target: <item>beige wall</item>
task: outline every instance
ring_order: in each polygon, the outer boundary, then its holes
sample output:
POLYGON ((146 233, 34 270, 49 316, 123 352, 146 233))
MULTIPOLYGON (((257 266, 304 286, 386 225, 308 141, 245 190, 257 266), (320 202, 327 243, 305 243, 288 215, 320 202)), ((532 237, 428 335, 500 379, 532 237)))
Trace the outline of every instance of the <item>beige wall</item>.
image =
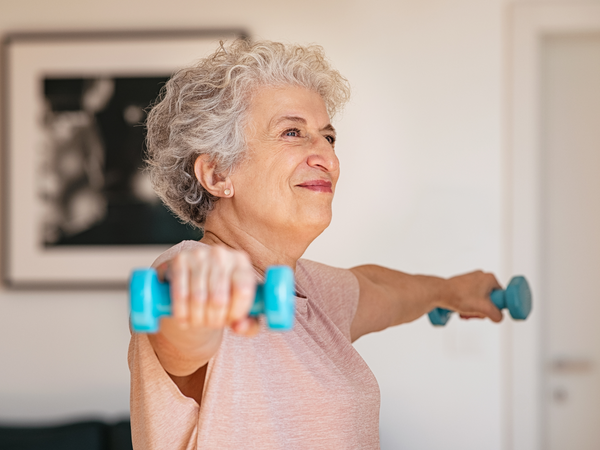
MULTIPOLYGON (((256 38, 322 44, 335 64, 351 81, 355 97, 337 122, 342 175, 336 199, 334 223, 307 252, 307 257, 344 267, 367 262, 387 265, 401 270, 446 276, 477 268, 498 272, 502 268, 503 126, 504 0, 436 0, 306 1, 300 2, 230 0, 215 2, 198 0, 85 2, 72 0, 0 0, 0 32, 35 30, 142 29, 192 27, 244 27, 256 38)), ((122 292, 12 292, 0 290, 0 421, 60 420, 84 414, 115 418, 128 412, 128 374, 126 354, 128 340, 126 295, 122 292)), ((381 430, 382 448, 486 450, 500 449, 503 435, 503 379, 502 328, 486 322, 460 322, 454 318, 445 330, 433 329, 424 318, 415 323, 360 339, 356 346, 375 372, 382 390, 381 430)), ((500 274, 503 283, 510 274, 500 274)))

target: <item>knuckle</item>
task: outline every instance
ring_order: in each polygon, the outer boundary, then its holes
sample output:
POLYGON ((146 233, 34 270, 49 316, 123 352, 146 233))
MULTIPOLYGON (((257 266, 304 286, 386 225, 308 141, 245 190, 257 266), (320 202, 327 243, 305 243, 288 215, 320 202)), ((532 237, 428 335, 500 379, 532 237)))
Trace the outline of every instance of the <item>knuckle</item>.
POLYGON ((228 295, 227 284, 222 280, 217 282, 214 286, 212 291, 211 300, 215 306, 220 307, 218 308, 225 306, 229 301, 228 295))
POLYGON ((249 290, 253 286, 254 280, 254 275, 251 270, 246 270, 243 268, 239 268, 233 272, 232 277, 232 281, 237 289, 249 290))
POLYGON ((221 259, 225 257, 227 251, 223 246, 217 245, 211 247, 211 253, 213 257, 217 259, 221 259))
POLYGON ((202 285, 196 285, 192 287, 191 292, 192 301, 196 303, 204 303, 206 298, 206 296, 204 288, 202 285))
POLYGON ((247 253, 241 251, 236 253, 236 258, 238 262, 242 265, 251 265, 250 260, 250 259, 247 253))
POLYGON ((179 270, 186 265, 185 257, 181 254, 177 254, 171 261, 170 266, 172 270, 179 270))
POLYGON ((202 266, 206 263, 208 256, 208 252, 204 249, 194 249, 193 257, 193 261, 194 261, 196 267, 204 267, 202 266))
POLYGON ((235 254, 232 252, 228 251, 223 255, 222 260, 223 265, 226 269, 230 270, 235 264, 235 254))
POLYGON ((182 276, 186 274, 189 268, 188 261, 183 257, 176 257, 171 263, 168 272, 170 272, 171 276, 182 276))
POLYGON ((191 250, 191 256, 195 258, 196 259, 203 259, 205 255, 205 250, 202 248, 193 248, 195 249, 191 250))

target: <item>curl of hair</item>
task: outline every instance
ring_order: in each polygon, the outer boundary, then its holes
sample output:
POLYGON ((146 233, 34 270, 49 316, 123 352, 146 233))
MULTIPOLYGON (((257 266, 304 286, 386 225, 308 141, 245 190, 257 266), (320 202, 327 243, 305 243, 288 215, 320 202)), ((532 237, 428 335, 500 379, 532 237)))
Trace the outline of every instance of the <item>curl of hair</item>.
POLYGON ((218 198, 207 192, 197 179, 194 172, 194 163, 199 155, 208 155, 219 173, 230 173, 243 158, 246 150, 245 133, 246 117, 253 90, 260 86, 299 86, 315 91, 323 98, 330 117, 334 116, 350 98, 349 83, 339 72, 331 67, 320 46, 289 45, 268 41, 250 42, 240 39, 227 46, 220 45, 216 52, 193 65, 176 72, 164 86, 157 101, 147 116, 147 168, 154 189, 165 204, 183 221, 202 228, 208 215, 218 198))

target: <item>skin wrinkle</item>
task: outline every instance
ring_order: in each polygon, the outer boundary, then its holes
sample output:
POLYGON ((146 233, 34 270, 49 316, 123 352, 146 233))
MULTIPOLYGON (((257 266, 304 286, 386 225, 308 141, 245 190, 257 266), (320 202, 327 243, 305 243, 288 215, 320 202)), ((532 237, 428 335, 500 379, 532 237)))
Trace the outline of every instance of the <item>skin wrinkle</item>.
MULTIPOLYGON (((240 251, 244 251, 244 249, 237 245, 228 241, 222 239, 214 233, 207 231, 205 235, 207 239, 203 238, 204 243, 210 243, 210 245, 223 245, 231 249, 240 251)), ((264 246, 260 240, 260 239, 247 232, 235 223, 233 226, 236 231, 240 232, 244 232, 254 245, 252 247, 259 246, 264 246)), ((265 271, 262 267, 263 262, 259 260, 252 264, 254 268, 261 276, 265 276, 265 271)), ((283 255, 277 255, 282 259, 283 255)))
MULTIPOLYGON (((297 122, 303 125, 307 124, 306 120, 302 117, 294 116, 284 116, 273 122, 272 124, 273 120, 269 123, 269 128, 275 128, 284 121, 297 122)), ((320 130, 321 132, 325 131, 329 131, 333 133, 334 140, 338 137, 335 129, 330 123, 320 130)))

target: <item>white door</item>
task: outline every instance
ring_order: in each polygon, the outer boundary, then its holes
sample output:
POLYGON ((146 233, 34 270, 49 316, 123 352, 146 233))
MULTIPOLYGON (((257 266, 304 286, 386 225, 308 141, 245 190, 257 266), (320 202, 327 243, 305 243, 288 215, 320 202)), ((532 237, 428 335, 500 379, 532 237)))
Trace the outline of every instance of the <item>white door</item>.
POLYGON ((600 450, 600 32, 595 33, 550 35, 542 38, 541 57, 541 118, 542 230, 541 293, 545 303, 542 320, 542 342, 544 391, 543 400, 543 448, 551 450, 600 450))

